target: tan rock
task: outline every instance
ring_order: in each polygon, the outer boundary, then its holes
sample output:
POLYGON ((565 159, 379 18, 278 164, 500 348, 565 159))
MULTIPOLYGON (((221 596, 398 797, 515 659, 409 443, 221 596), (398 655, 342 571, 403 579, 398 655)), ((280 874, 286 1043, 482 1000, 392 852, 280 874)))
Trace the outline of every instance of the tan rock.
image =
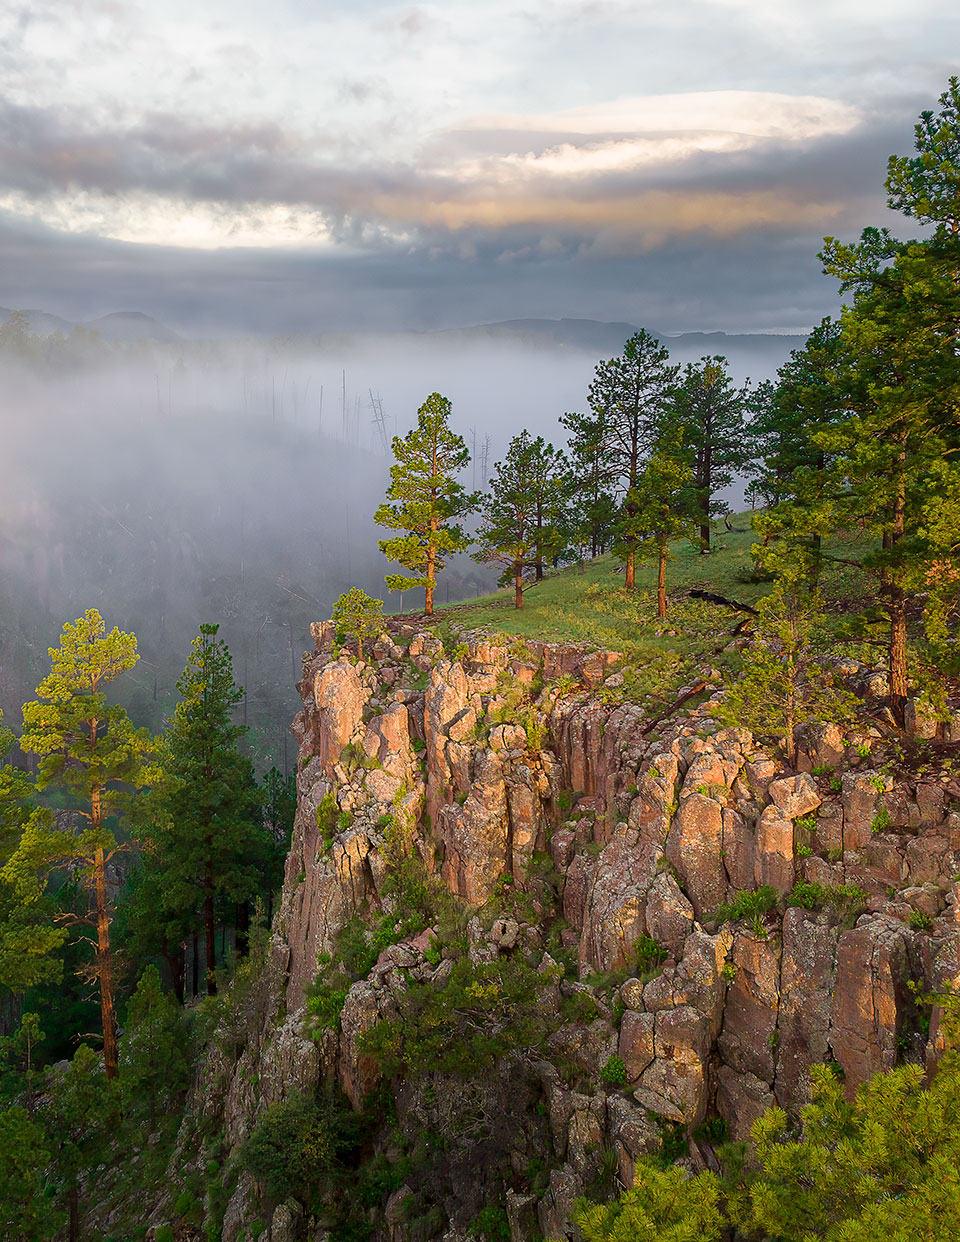
POLYGON ((808 814, 820 806, 821 801, 814 778, 806 773, 773 781, 769 785, 769 796, 783 818, 792 820, 808 814))
POLYGON ((688 896, 698 919, 721 903, 726 895, 726 878, 721 857, 723 825, 723 807, 713 799, 693 792, 682 799, 666 840, 665 851, 667 857, 678 869, 688 896))
POLYGON ((618 1052, 624 1063, 626 1070, 626 1079, 629 1084, 635 1084, 642 1073, 653 1060, 655 1054, 654 1043, 654 1015, 649 1013, 640 1013, 628 1008, 622 1017, 620 1030, 618 1052))
POLYGON ((755 861, 755 879, 757 886, 771 885, 779 892, 787 892, 793 886, 794 877, 793 837, 794 833, 792 820, 781 815, 776 805, 769 805, 763 812, 757 825, 755 861))

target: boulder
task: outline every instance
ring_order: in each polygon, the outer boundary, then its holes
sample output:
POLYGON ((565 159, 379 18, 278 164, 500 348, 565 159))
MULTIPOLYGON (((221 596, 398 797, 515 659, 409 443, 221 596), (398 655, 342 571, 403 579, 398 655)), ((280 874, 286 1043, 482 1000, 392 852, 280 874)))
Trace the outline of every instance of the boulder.
POLYGON ((711 1041, 708 1020, 688 1005, 656 1014, 655 1029, 655 1059, 643 1073, 634 1095, 642 1106, 663 1117, 692 1126, 698 1124, 706 1115, 708 1095, 707 1070, 711 1041))
POLYGON ((808 814, 820 806, 821 800, 814 779, 807 772, 801 774, 772 781, 768 788, 769 797, 780 813, 781 817, 792 820, 808 814))
POLYGON ((713 798, 696 793, 683 796, 667 837, 665 848, 666 856, 678 870, 696 917, 700 919, 709 911, 721 904, 726 894, 726 878, 721 857, 723 826, 723 807, 713 798))

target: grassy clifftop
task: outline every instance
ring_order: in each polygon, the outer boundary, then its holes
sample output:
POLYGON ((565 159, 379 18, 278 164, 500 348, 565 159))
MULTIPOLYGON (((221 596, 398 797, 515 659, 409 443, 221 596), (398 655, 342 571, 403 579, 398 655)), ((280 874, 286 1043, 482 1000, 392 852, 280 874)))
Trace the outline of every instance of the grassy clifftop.
MULTIPOLYGON (((436 625, 458 631, 484 630, 514 639, 583 643, 622 652, 630 683, 623 695, 652 707, 672 699, 678 690, 713 668, 725 679, 737 673, 742 657, 733 642, 737 627, 747 614, 713 602, 689 597, 692 589, 703 590, 752 607, 772 588, 757 575, 749 552, 755 540, 748 512, 731 518, 732 531, 716 525, 712 552, 702 555, 687 542, 674 545, 668 571, 668 616, 663 620, 656 616, 656 566, 652 562, 638 567, 636 591, 625 591, 621 567, 610 554, 548 574, 542 582, 529 585, 521 611, 514 608, 512 586, 470 602, 446 606, 438 611, 436 625)), ((822 591, 830 611, 843 611, 863 595, 863 584, 858 571, 846 566, 828 566, 822 576, 822 591)))

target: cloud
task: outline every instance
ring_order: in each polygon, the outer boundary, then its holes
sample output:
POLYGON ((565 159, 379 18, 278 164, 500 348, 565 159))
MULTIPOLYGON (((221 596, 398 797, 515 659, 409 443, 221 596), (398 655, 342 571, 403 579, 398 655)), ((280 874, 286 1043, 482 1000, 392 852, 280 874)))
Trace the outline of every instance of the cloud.
POLYGON ((596 248, 643 253, 672 237, 694 233, 723 236, 757 230, 797 231, 821 222, 828 229, 843 225, 850 201, 837 186, 831 194, 805 179, 761 175, 763 167, 794 151, 799 158, 862 129, 857 110, 838 100, 743 92, 710 92, 610 102, 551 114, 479 116, 430 136, 414 161, 366 166, 362 159, 347 162, 334 141, 321 131, 306 138, 274 124, 200 125, 163 113, 145 115, 130 127, 91 127, 61 110, 0 105, 0 208, 66 232, 90 232, 120 240, 192 246, 311 244, 337 239, 359 246, 445 247, 482 244, 514 253, 536 231, 547 250, 596 248), (721 185, 732 166, 741 184, 721 185))

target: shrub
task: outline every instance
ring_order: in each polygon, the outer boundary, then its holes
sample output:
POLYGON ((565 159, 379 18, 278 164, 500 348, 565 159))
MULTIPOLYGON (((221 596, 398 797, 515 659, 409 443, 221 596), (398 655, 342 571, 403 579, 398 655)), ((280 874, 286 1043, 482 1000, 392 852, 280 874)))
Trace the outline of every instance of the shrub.
POLYGON ((927 913, 918 909, 913 909, 909 915, 908 922, 910 927, 919 930, 925 931, 929 930, 932 924, 932 917, 927 913))
POLYGON ((299 1093, 269 1106, 262 1114, 240 1149, 239 1162, 265 1190, 271 1199, 282 1199, 292 1195, 309 1208, 315 1192, 328 1188, 342 1171, 341 1156, 355 1147, 360 1136, 358 1123, 345 1100, 331 1093, 327 1093, 317 1101, 299 1093))
POLYGON ((623 1059, 618 1055, 611 1055, 600 1071, 600 1078, 603 1083, 612 1086, 623 1086, 626 1081, 626 1068, 623 1059))
POLYGON ((719 922, 733 922, 749 919, 755 926, 762 916, 777 905, 778 895, 773 886, 765 885, 753 890, 741 890, 736 893, 732 902, 719 905, 712 915, 719 922))
POLYGON ((654 939, 644 934, 640 936, 635 945, 635 959, 638 972, 642 975, 659 969, 668 956, 668 951, 654 939))

